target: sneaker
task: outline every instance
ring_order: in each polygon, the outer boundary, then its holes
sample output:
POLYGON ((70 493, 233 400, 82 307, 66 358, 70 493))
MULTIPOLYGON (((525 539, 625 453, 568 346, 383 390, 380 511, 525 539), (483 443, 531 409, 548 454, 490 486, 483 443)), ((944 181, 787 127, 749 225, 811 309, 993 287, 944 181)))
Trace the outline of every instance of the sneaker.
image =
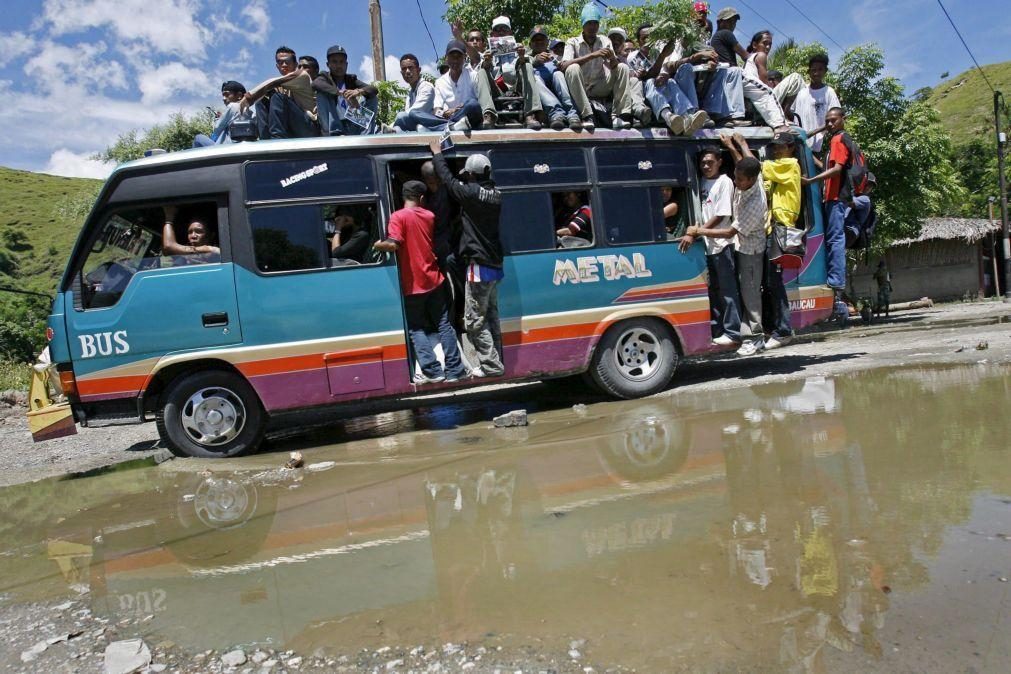
POLYGON ((452 124, 450 128, 457 131, 470 131, 472 128, 468 117, 464 117, 452 124))
POLYGON ((719 346, 732 346, 739 345, 740 342, 724 334, 717 337, 712 340, 712 344, 719 346))
POLYGON ((401 130, 397 127, 383 123, 380 130, 382 134, 387 134, 396 133, 401 130))
POLYGON ((653 118, 652 111, 649 107, 645 105, 633 110, 633 118, 643 126, 646 127, 650 125, 653 118))
POLYGON ((699 110, 687 116, 688 120, 685 131, 685 135, 692 135, 697 131, 704 127, 705 123, 711 121, 707 113, 703 110, 699 110))
POLYGON ((535 115, 531 114, 526 116, 526 128, 532 130, 540 130, 542 126, 541 122, 537 119, 535 115))
POLYGON ((487 128, 494 128, 497 124, 497 114, 490 112, 483 112, 483 126, 487 128))
POLYGON ((728 128, 747 127, 752 126, 751 122, 745 119, 730 119, 722 120, 722 122, 718 125, 723 128, 728 128))
POLYGON ((583 123, 578 116, 571 116, 568 121, 569 128, 574 131, 581 131, 584 127, 583 123))
POLYGON ((679 115, 675 115, 671 110, 665 110, 663 113, 663 121, 670 131, 672 135, 680 135, 684 133, 685 127, 685 118, 679 115))
POLYGON ((612 120, 612 129, 618 131, 628 128, 627 123, 620 117, 614 117, 612 120))
POLYGON ((440 375, 433 377, 429 377, 423 373, 415 375, 412 382, 419 385, 441 383, 446 379, 444 375, 440 375))
POLYGON ((468 376, 472 378, 483 378, 486 376, 483 370, 479 365, 469 371, 468 376))
POLYGON ((566 126, 566 118, 562 115, 557 115, 552 117, 549 124, 551 129, 558 131, 563 130, 566 126))
POLYGON ((763 343, 760 341, 749 341, 742 344, 736 353, 738 356, 745 357, 754 355, 763 350, 763 343))
POLYGON ((787 344, 792 340, 792 336, 780 336, 782 337, 772 336, 765 343, 765 349, 770 350, 778 348, 787 344))
POLYGON ((581 125, 583 130, 590 131, 594 131, 595 127, 595 123, 593 117, 591 116, 582 119, 581 125))
POLYGON ((470 377, 470 373, 465 370, 459 374, 452 374, 448 375, 445 379, 445 383, 458 383, 459 381, 468 379, 470 377))

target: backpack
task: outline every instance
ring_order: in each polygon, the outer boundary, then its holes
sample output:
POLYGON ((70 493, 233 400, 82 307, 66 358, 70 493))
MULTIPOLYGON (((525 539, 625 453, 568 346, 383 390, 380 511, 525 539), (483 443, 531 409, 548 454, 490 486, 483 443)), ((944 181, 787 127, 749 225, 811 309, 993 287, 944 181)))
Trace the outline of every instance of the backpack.
POLYGON ((844 223, 846 248, 852 250, 865 250, 869 249, 876 230, 876 211, 873 201, 867 197, 863 197, 870 201, 868 212, 863 222, 859 222, 857 215, 853 210, 844 223))
POLYGON ((859 196, 865 193, 868 183, 868 176, 869 172, 866 158, 860 147, 844 130, 840 132, 841 140, 848 150, 850 158, 845 168, 846 174, 840 196, 847 194, 854 196, 859 196))

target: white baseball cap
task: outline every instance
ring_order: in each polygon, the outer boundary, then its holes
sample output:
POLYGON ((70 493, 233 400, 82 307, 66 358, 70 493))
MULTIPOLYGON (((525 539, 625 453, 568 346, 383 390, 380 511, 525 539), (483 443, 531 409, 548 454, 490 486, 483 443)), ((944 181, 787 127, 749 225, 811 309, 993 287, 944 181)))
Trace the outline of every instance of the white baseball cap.
POLYGON ((503 25, 512 30, 511 22, 510 18, 506 16, 500 16, 495 18, 492 22, 491 26, 493 30, 497 26, 503 25))
POLYGON ((608 30, 607 35, 609 37, 614 34, 619 35, 622 39, 627 42, 628 38, 626 31, 620 27, 613 27, 608 30))
POLYGON ((483 154, 471 154, 466 160, 464 168, 460 171, 460 175, 467 173, 477 176, 483 175, 485 171, 491 169, 491 164, 489 158, 483 154))

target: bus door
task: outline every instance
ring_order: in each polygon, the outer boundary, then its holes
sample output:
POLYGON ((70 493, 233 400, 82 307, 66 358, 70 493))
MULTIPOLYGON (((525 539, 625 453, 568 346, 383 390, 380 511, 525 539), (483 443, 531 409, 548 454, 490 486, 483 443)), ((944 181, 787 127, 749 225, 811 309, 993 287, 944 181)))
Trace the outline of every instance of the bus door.
POLYGON ((66 313, 67 333, 82 402, 135 396, 141 391, 158 358, 168 353, 233 345, 242 341, 229 247, 217 239, 218 232, 227 235, 227 204, 225 196, 171 203, 177 243, 187 244, 187 230, 200 222, 209 237, 205 246, 213 245, 223 253, 180 254, 168 248, 162 232, 167 219, 164 202, 116 206, 106 211, 82 263, 76 267, 65 305, 74 308, 66 313))
POLYGON ((382 237, 382 224, 388 216, 378 194, 373 162, 368 156, 334 156, 250 162, 244 168, 249 236, 235 278, 247 349, 238 366, 254 386, 268 410, 285 409, 386 394, 408 389, 406 348, 397 269, 393 259, 374 250, 371 245, 382 237))

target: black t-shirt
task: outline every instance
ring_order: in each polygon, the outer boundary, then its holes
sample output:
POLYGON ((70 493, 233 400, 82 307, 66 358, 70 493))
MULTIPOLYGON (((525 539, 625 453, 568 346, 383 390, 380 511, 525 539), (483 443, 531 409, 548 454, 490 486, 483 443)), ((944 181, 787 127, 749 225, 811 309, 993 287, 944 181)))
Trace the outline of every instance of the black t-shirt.
POLYGON ((735 48, 739 43, 732 30, 726 29, 719 29, 712 37, 710 41, 710 45, 717 54, 721 63, 725 63, 733 66, 737 66, 737 57, 735 52, 735 48))

